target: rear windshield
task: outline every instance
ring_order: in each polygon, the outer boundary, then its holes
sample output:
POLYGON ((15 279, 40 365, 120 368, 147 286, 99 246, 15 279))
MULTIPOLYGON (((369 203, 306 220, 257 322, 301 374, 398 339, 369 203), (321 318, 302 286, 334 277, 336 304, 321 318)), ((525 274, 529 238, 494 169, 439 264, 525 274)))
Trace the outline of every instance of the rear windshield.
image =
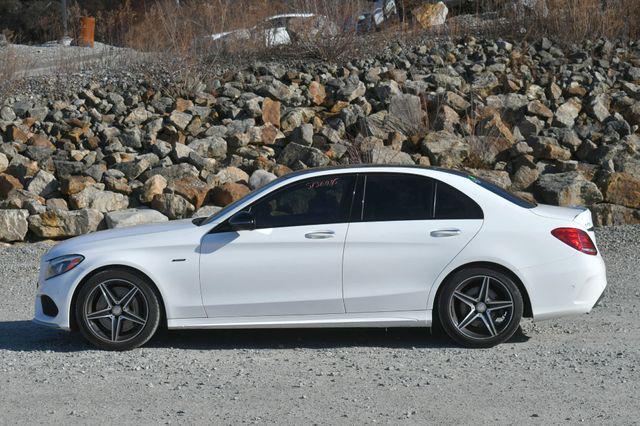
POLYGON ((496 185, 485 180, 479 178, 472 175, 467 175, 468 178, 477 184, 488 190, 493 193, 521 207, 529 209, 536 207, 537 205, 518 196, 496 185))

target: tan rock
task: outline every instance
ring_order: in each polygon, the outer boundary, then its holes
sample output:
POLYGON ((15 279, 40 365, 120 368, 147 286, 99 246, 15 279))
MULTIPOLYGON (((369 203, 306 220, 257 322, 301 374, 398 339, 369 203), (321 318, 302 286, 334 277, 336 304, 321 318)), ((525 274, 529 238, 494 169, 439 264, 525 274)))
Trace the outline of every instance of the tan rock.
POLYGON ((265 98, 262 105, 262 119, 265 124, 271 124, 277 127, 280 127, 281 113, 281 102, 273 100, 269 98, 265 98))
POLYGON ((23 185, 18 179, 11 175, 2 173, 4 174, 0 174, 0 198, 6 199, 9 193, 14 190, 19 189, 23 189, 23 185))
POLYGON ((97 182, 91 177, 87 176, 68 176, 62 179, 60 190, 63 194, 68 195, 72 195, 80 192, 87 187, 92 185, 97 182))
POLYGON ((324 86, 320 82, 312 81, 309 86, 309 94, 312 101, 315 105, 319 105, 323 104, 326 98, 326 91, 324 86))
POLYGON ((162 194, 168 183, 166 178, 161 175, 153 175, 144 183, 142 191, 140 198, 141 202, 145 203, 149 203, 153 200, 154 196, 162 194))
POLYGON ((180 179, 172 180, 167 187, 173 192, 183 197, 193 205, 195 209, 199 209, 206 201, 210 189, 207 184, 196 177, 190 176, 186 176, 180 179))
POLYGON ((97 210, 87 209, 68 211, 54 209, 38 215, 30 216, 28 220, 29 224, 29 229, 37 236, 43 238, 66 238, 80 235, 96 231, 103 218, 103 214, 97 210))
POLYGON ((627 173, 612 173, 606 177, 602 186, 605 201, 614 204, 622 205, 629 208, 638 209, 640 208, 640 179, 627 173))

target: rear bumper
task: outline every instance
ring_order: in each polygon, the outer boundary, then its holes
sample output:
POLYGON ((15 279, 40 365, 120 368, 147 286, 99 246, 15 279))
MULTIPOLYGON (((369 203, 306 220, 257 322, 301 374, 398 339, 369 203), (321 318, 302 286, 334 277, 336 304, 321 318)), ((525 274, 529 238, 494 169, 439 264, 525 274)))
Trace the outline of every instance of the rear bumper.
POLYGON ((601 298, 607 285, 606 270, 603 260, 600 255, 592 256, 581 253, 577 253, 576 255, 561 261, 551 263, 523 269, 521 273, 524 279, 531 302, 534 321, 544 320, 572 315, 589 313, 601 298))

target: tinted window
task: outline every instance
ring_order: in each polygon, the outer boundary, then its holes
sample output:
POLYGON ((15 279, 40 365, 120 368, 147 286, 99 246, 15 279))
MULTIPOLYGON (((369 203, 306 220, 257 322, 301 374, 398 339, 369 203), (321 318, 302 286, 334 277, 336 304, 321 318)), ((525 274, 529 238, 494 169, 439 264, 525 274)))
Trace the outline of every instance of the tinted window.
POLYGON ((483 219, 483 212, 476 202, 458 190, 449 185, 439 181, 436 184, 435 215, 435 219, 483 219))
POLYGON ((362 219, 369 222, 380 221, 427 220, 432 218, 433 194, 433 181, 425 177, 405 174, 368 174, 366 178, 362 219))
POLYGON ((251 207, 250 212, 254 215, 257 228, 270 228, 348 222, 351 205, 354 184, 356 175, 325 176, 306 180, 289 185, 284 188, 266 196, 251 207))

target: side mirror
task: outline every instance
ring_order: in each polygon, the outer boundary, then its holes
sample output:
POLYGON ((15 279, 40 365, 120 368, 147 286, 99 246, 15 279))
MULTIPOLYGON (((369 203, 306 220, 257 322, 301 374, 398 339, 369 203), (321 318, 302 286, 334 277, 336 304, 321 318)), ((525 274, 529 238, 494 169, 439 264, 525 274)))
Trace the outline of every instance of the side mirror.
POLYGON ((236 231, 245 230, 254 230, 256 226, 255 220, 254 216, 250 213, 245 211, 241 211, 233 215, 228 221, 231 228, 236 231))

